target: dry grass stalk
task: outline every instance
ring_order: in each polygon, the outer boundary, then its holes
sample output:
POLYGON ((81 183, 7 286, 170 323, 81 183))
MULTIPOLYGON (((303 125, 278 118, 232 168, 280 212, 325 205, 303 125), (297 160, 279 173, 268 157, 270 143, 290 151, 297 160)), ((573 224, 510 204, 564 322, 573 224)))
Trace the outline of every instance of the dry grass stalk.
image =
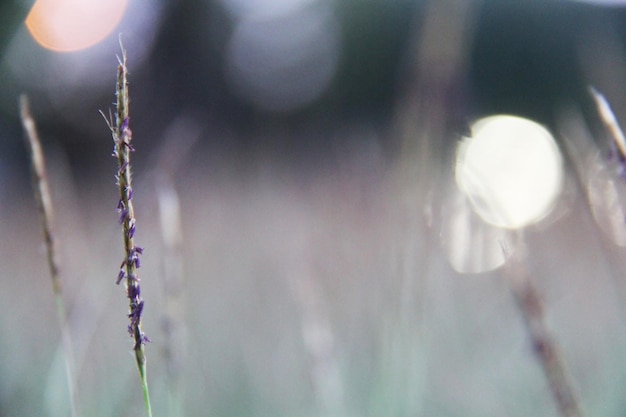
POLYGON ((54 294, 58 319, 61 330, 62 345, 68 389, 71 416, 77 416, 73 362, 73 349, 67 323, 67 317, 63 298, 58 255, 53 228, 53 207, 48 182, 44 156, 35 122, 30 109, 29 101, 27 95, 21 95, 19 101, 20 115, 30 156, 32 178, 34 193, 41 222, 43 235, 46 251, 47 260, 54 294))
POLYGON ((560 350, 548 329, 546 322, 543 302, 537 289, 534 285, 529 274, 518 255, 508 253, 508 249, 503 244, 503 250, 508 266, 507 273, 512 291, 522 314, 533 351, 543 370, 553 397, 557 405, 561 417, 585 417, 580 405, 560 350))

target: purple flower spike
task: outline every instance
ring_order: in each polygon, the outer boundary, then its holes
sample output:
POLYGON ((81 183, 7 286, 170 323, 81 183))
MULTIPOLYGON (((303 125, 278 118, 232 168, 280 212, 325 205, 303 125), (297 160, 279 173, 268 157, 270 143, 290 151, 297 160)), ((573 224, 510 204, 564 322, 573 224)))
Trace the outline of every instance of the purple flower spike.
POLYGON ((151 342, 151 340, 142 333, 141 332, 140 339, 135 345, 135 349, 139 349, 141 346, 142 345, 146 343, 151 342))
POLYGON ((128 162, 124 162, 120 167, 118 171, 119 176, 120 175, 124 174, 127 168, 129 163, 128 162))
POLYGON ((141 291, 139 286, 130 286, 128 290, 128 297, 132 299, 139 298, 141 294, 141 291))
POLYGON ((120 131, 123 132, 129 129, 129 117, 125 117, 120 127, 120 131))
POLYGON ((134 348, 138 366, 143 379, 145 376, 145 358, 142 345, 148 340, 144 335, 142 329, 141 317, 144 305, 141 296, 140 281, 136 271, 140 265, 139 257, 143 250, 135 246, 134 239, 136 231, 136 221, 134 216, 132 178, 131 174, 132 170, 130 161, 131 153, 136 149, 131 145, 132 137, 129 115, 129 100, 125 51, 123 55, 119 62, 116 87, 116 112, 115 117, 111 116, 107 122, 111 129, 115 148, 113 154, 116 158, 118 167, 115 177, 119 192, 119 199, 117 206, 119 221, 122 225, 125 257, 117 278, 117 283, 125 280, 126 295, 129 303, 128 317, 130 322, 128 326, 128 332, 134 340, 134 348))
POLYGON ((130 212, 126 209, 122 209, 121 211, 120 209, 119 222, 121 224, 123 224, 127 217, 128 217, 129 213, 130 212))

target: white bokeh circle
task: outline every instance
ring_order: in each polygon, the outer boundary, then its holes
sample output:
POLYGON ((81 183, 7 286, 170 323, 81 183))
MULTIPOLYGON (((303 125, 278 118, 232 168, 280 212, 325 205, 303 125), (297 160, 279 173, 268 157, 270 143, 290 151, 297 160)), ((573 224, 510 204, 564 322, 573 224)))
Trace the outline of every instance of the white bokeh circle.
POLYGON ((511 229, 522 228, 540 220, 550 213, 555 204, 563 185, 562 157, 553 137, 547 129, 531 120, 509 115, 496 115, 480 119, 471 126, 471 137, 466 138, 460 143, 457 153, 455 176, 457 186, 467 197, 476 213, 485 221, 495 226, 511 229))

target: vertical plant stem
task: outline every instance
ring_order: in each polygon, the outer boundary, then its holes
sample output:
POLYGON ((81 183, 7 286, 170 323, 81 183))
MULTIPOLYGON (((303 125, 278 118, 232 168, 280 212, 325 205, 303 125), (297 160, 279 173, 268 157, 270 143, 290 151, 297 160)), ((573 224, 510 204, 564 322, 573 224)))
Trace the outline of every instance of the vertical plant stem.
POLYGON ((164 342, 164 351, 168 377, 167 384, 169 417, 179 417, 183 415, 183 402, 182 398, 181 373, 183 361, 183 345, 185 339, 183 329, 183 301, 184 272, 182 250, 183 237, 182 232, 182 222, 178 194, 170 177, 167 173, 161 171, 157 185, 157 193, 162 237, 164 250, 163 263, 163 281, 165 310, 162 323, 164 342))
POLYGON ((25 139, 29 150, 33 187, 38 210, 40 217, 48 264, 56 306, 57 316, 61 331, 61 340, 64 357, 66 378, 67 379, 71 416, 78 416, 76 404, 75 385, 73 367, 73 350, 67 320, 65 305, 62 294, 62 288, 59 263, 53 229, 53 207, 48 183, 44 157, 35 122, 32 116, 27 95, 21 95, 19 102, 21 120, 25 134, 25 139))
POLYGON ((163 351, 167 373, 166 381, 169 417, 180 417, 185 415, 184 403, 185 389, 182 373, 185 365, 186 341, 186 284, 183 249, 184 243, 183 224, 178 187, 175 177, 178 168, 182 166, 201 134, 201 128, 191 115, 181 114, 165 131, 163 141, 156 156, 155 187, 158 205, 163 249, 162 264, 163 312, 162 321, 163 351))
POLYGON ((581 408, 560 350, 548 329, 546 322, 543 302, 527 270, 517 256, 509 254, 507 248, 502 248, 509 265, 508 272, 511 289, 522 314, 533 351, 539 362, 547 379, 548 384, 561 416, 566 417, 585 417, 581 408))
POLYGON ((131 144, 132 134, 129 125, 129 97, 127 76, 126 53, 122 45, 122 57, 119 61, 116 86, 116 106, 115 121, 108 118, 107 122, 111 131, 114 142, 114 154, 118 162, 118 170, 116 176, 120 194, 117 208, 120 215, 119 221, 122 225, 125 256, 120 267, 117 283, 125 280, 127 296, 129 300, 129 319, 128 332, 134 340, 134 351, 137 365, 140 376, 147 415, 152 417, 151 404, 149 395, 144 344, 149 341, 142 330, 142 315, 144 302, 141 296, 140 281, 136 270, 140 267, 140 256, 143 252, 143 248, 135 245, 134 240, 136 222, 132 200, 133 196, 130 155, 134 150, 131 144))

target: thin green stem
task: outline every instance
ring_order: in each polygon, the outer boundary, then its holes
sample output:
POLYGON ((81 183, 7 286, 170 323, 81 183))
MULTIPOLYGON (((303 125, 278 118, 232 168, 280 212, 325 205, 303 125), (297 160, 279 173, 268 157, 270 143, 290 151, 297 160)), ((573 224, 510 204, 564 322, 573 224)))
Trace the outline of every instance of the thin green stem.
POLYGON ((146 359, 144 353, 144 348, 142 344, 139 349, 135 349, 135 353, 139 372, 142 385, 144 401, 146 410, 148 417, 152 417, 151 403, 149 393, 146 365, 146 359))
POLYGON ((61 328, 61 342, 63 347, 65 371, 68 384, 68 393, 70 405, 71 416, 75 417, 79 416, 77 409, 77 405, 75 389, 75 383, 73 366, 74 362, 73 347, 66 318, 65 304, 60 293, 55 295, 57 315, 61 328))

